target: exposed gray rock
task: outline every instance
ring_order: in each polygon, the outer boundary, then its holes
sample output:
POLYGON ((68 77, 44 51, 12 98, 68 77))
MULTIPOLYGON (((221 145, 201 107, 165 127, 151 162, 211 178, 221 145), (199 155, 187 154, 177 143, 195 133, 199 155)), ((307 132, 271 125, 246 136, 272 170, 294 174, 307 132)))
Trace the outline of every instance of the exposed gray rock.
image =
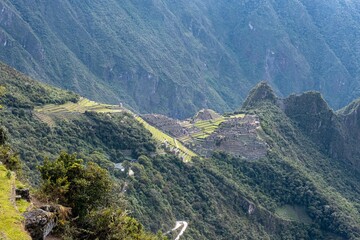
POLYGON ((250 202, 248 209, 248 213, 249 215, 253 214, 256 209, 255 205, 251 203, 250 202))
POLYGON ((29 233, 33 240, 44 240, 55 226, 56 225, 55 220, 55 213, 45 211, 42 209, 37 209, 32 211, 24 213, 25 221, 25 227, 26 229, 29 233))

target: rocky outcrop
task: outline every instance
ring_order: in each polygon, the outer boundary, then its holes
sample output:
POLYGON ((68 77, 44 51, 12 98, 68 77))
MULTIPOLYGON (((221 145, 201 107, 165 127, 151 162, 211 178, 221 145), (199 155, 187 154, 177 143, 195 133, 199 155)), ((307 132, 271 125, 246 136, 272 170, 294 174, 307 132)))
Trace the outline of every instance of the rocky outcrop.
POLYGON ((24 213, 25 221, 25 228, 29 233, 31 236, 33 240, 42 240, 46 238, 55 226, 56 224, 55 218, 56 214, 53 212, 46 211, 40 208, 35 210, 24 213))

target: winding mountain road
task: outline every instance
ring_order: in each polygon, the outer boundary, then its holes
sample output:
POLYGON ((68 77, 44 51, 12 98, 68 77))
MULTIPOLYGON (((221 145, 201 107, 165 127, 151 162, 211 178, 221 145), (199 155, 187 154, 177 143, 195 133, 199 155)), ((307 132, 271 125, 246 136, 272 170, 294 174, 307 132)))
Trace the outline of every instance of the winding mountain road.
POLYGON ((185 221, 177 221, 175 227, 171 230, 166 233, 167 234, 168 234, 176 230, 182 226, 183 226, 181 230, 175 239, 175 240, 179 240, 182 235, 183 235, 186 230, 188 226, 188 223, 185 221))

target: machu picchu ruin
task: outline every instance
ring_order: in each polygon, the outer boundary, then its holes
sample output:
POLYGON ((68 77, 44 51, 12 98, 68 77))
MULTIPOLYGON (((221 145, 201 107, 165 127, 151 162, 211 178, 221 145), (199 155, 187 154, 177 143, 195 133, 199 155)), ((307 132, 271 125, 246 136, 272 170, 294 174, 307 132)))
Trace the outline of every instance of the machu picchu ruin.
MULTIPOLYGON (((235 156, 241 157, 252 160, 265 156, 267 149, 266 145, 259 135, 261 127, 259 118, 253 114, 234 114, 227 116, 222 116, 214 111, 207 109, 203 109, 196 114, 193 118, 182 120, 176 120, 160 114, 146 114, 141 116, 145 121, 166 133, 175 138, 185 146, 203 157, 210 157, 213 151, 223 151, 235 156)), ((168 146, 168 142, 164 145, 168 146)))

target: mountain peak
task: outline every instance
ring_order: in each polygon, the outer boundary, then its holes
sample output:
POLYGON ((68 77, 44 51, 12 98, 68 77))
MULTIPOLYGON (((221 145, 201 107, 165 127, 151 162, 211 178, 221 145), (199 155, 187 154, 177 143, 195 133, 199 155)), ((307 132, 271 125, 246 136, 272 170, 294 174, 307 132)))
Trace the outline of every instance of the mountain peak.
POLYGON ((294 94, 285 99, 286 112, 290 112, 291 111, 296 112, 296 114, 301 114, 299 113, 308 114, 312 114, 316 115, 322 112, 327 112, 331 111, 331 110, 327 103, 322 96, 320 92, 310 91, 299 95, 294 94))
POLYGON ((277 98, 273 90, 269 84, 265 81, 262 81, 256 85, 250 92, 244 103, 242 107, 245 109, 255 107, 258 103, 266 101, 270 102, 275 104, 277 99, 277 98))

